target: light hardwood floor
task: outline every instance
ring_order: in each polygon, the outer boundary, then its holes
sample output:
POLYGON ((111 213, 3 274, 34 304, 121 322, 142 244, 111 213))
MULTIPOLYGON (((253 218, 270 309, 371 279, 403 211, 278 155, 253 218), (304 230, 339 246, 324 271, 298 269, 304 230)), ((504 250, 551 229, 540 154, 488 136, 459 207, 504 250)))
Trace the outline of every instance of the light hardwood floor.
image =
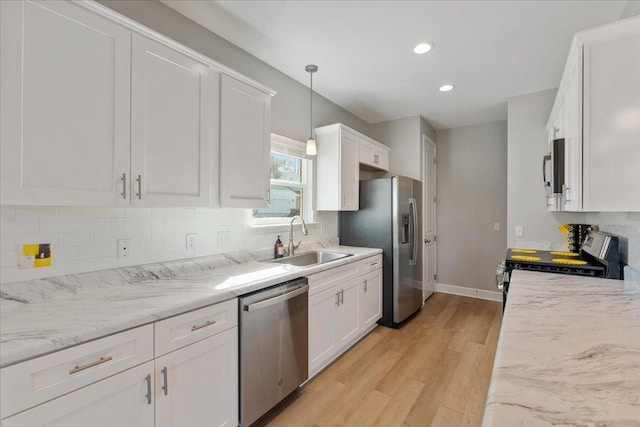
POLYGON ((400 329, 378 327, 307 384, 255 424, 257 426, 437 426, 480 426, 482 418, 502 317, 502 303, 437 293, 430 297, 418 315, 400 329))

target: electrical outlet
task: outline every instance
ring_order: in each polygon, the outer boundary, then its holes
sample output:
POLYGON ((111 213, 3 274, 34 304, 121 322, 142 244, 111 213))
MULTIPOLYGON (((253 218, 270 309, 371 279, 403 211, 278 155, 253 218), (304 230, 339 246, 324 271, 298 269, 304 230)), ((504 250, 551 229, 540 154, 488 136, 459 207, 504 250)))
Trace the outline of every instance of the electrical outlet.
POLYGON ((220 248, 228 247, 230 243, 230 232, 228 231, 219 231, 217 234, 217 247, 220 248))
POLYGON ((501 227, 500 223, 499 222, 495 222, 493 226, 493 230, 496 231, 500 231, 501 227))
POLYGON ((518 237, 523 237, 524 233, 523 226, 515 226, 515 236, 518 237))
POLYGON ((117 242, 117 248, 118 246, 117 254, 117 258, 120 259, 124 259, 129 258, 131 241, 130 239, 118 239, 117 242))
POLYGON ((189 254, 195 254, 196 250, 196 234, 194 233, 190 233, 186 234, 186 252, 189 254))

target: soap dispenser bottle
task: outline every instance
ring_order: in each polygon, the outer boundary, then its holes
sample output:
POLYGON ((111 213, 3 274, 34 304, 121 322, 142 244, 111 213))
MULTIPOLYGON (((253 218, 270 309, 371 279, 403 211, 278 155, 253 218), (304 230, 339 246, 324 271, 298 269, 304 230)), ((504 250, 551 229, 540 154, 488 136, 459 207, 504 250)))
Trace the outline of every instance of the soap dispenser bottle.
POLYGON ((277 239, 274 245, 274 259, 276 259, 282 257, 282 255, 280 255, 280 247, 283 246, 281 241, 280 238, 280 234, 279 236, 278 234, 277 239))

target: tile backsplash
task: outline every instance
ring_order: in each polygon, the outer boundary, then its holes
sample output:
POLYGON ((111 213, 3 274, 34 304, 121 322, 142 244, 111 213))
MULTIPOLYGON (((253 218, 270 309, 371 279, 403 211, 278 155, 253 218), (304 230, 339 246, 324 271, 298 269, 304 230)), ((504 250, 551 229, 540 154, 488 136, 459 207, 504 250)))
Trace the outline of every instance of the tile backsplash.
POLYGON ((591 213, 587 214, 587 223, 599 225, 600 230, 611 233, 620 237, 620 251, 622 260, 636 270, 640 270, 640 212, 604 213, 591 213))
MULTIPOLYGON (((202 256, 248 249, 258 249, 272 246, 278 233, 285 246, 288 238, 288 226, 273 226, 251 227, 251 209, 222 209, 200 208, 160 209, 57 207, 37 207, 1 206, 0 211, 0 283, 4 283, 114 268, 118 267, 202 256), (53 259, 51 267, 18 269, 18 247, 25 244, 47 244, 51 244, 53 259), (118 239, 130 239, 129 254, 127 258, 117 258, 117 243, 118 239), (195 233, 196 237, 195 249, 187 249, 186 234, 195 233)), ((295 224, 295 239, 307 241, 337 236, 337 214, 332 212, 317 212, 314 223, 309 225, 309 236, 302 236, 299 223, 295 224)))

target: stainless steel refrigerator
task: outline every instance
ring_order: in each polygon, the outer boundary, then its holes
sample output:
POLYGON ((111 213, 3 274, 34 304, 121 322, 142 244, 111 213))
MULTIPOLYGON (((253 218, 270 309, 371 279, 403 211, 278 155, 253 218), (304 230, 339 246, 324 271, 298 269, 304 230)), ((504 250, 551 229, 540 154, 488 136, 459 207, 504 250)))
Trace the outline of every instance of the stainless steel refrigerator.
POLYGON ((400 176, 360 181, 360 210, 351 212, 339 212, 339 230, 340 244, 364 247, 381 248, 383 252, 383 317, 378 323, 385 326, 396 327, 420 309, 423 303, 422 278, 421 220, 422 192, 422 182, 400 176))

